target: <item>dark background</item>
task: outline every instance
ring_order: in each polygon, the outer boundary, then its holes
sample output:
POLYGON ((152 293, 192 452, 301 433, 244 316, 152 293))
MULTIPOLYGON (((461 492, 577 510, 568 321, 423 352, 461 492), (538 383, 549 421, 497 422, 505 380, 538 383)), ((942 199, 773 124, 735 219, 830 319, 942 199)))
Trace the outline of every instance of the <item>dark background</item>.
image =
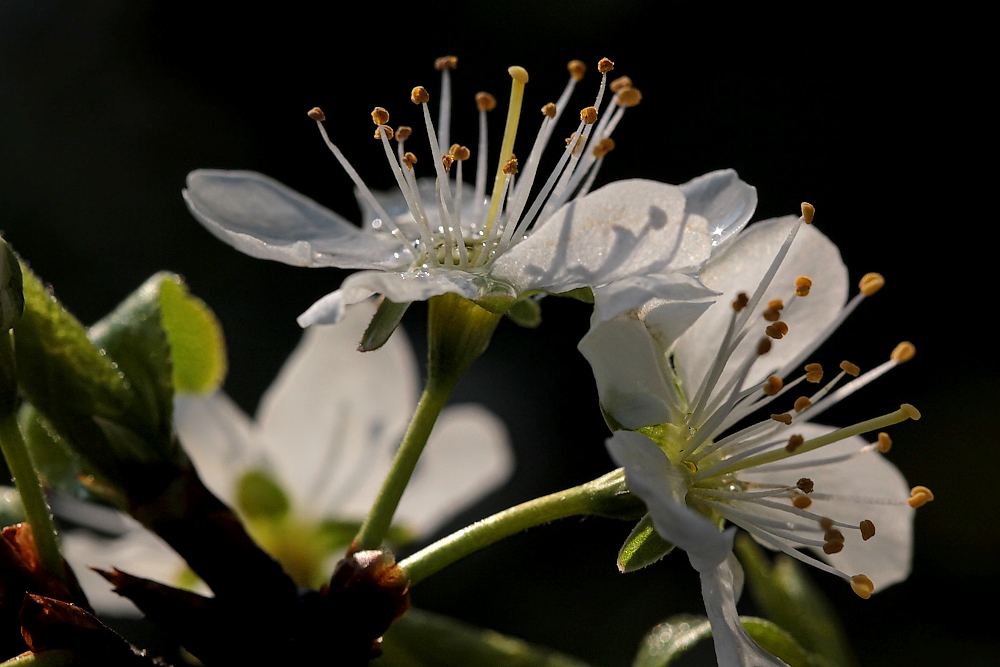
MULTIPOLYGON (((331 134, 373 189, 393 185, 367 115, 375 104, 390 109, 393 124, 419 124, 407 94, 415 84, 439 91, 434 57, 457 54, 453 139, 472 146, 477 139, 472 94, 488 89, 505 105, 511 63, 529 70, 525 129, 535 126, 533 110, 558 96, 566 80, 565 62, 578 57, 592 66, 571 105, 589 106, 597 84, 595 61, 606 55, 644 92, 643 104, 627 113, 598 182, 637 176, 679 183, 712 169, 732 167, 759 190, 758 219, 796 212, 802 199, 817 205, 817 225, 838 244, 854 280, 872 269, 886 274, 888 287, 859 310, 820 353, 831 364, 846 356, 867 369, 883 360, 898 340, 914 341, 918 357, 826 415, 831 424, 858 421, 911 401, 925 417, 895 428, 892 458, 911 483, 931 486, 938 499, 917 514, 914 572, 908 581, 862 602, 839 580, 813 572, 842 614, 863 665, 993 664, 998 647, 993 620, 997 594, 998 518, 992 490, 999 456, 993 432, 997 402, 993 288, 992 204, 975 178, 988 145, 972 16, 772 16, 649 2, 501 2, 366 4, 357 19, 335 4, 276 3, 263 12, 225 3, 120 1, 69 3, 41 1, 0 4, 0 230, 84 323, 95 321, 157 269, 177 270, 213 308, 225 326, 231 367, 225 389, 249 412, 301 335, 293 318, 347 275, 335 269, 307 270, 251 259, 216 241, 188 215, 179 194, 187 171, 200 167, 251 169, 268 174, 351 218, 357 215, 350 186, 303 112, 316 104, 326 110, 331 134)), ((596 519, 558 523, 506 541, 458 564, 415 590, 414 603, 573 653, 598 665, 627 666, 642 634, 672 613, 702 611, 696 574, 679 554, 638 574, 618 575, 613 559, 629 525, 596 519)), ((591 372, 574 345, 587 329, 588 309, 572 301, 545 299, 542 327, 530 332, 502 322, 489 352, 458 387, 455 401, 483 401, 508 423, 519 459, 516 477, 508 486, 456 520, 449 530, 517 502, 588 480, 610 469, 591 372)), ((404 324, 419 352, 425 308, 413 306, 404 324)), ((498 147, 502 110, 494 114, 492 145, 498 147)))

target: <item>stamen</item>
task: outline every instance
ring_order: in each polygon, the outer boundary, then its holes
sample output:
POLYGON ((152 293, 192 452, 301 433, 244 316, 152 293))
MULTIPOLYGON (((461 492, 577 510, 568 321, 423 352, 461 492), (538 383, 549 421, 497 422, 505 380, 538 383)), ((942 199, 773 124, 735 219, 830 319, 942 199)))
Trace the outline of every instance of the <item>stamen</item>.
POLYGON ((800 396, 795 402, 793 407, 796 412, 801 412, 812 405, 812 403, 808 397, 804 396, 800 396))
POLYGON ((452 155, 448 154, 443 154, 441 158, 443 167, 446 173, 450 173, 451 166, 455 159, 452 155))
POLYGON ((847 360, 845 360, 840 363, 839 367, 846 373, 856 378, 860 373, 860 369, 858 366, 847 360))
POLYGON ((450 80, 450 70, 457 69, 457 58, 453 56, 446 56, 435 59, 434 68, 442 73, 441 84, 441 97, 440 102, 438 128, 440 139, 439 151, 443 153, 446 147, 450 142, 451 89, 450 80))
POLYGON ((555 118, 557 111, 557 107, 554 103, 550 102, 544 105, 541 109, 542 114, 549 118, 555 118))
POLYGON ((928 487, 924 486, 916 486, 911 489, 911 496, 908 502, 909 506, 916 509, 934 500, 934 495, 928 487))
POLYGON ((792 416, 787 413, 782 413, 780 414, 772 414, 771 417, 772 420, 777 421, 789 425, 792 423, 792 416))
POLYGON ((593 154, 596 158, 601 159, 604 157, 616 147, 615 142, 609 138, 604 138, 599 141, 597 146, 593 149, 593 154))
POLYGON ((821 365, 817 363, 810 363, 805 366, 804 369, 806 373, 805 377, 807 382, 814 383, 819 383, 823 377, 823 369, 821 365))
POLYGON ((411 101, 415 104, 420 104, 429 102, 429 94, 423 86, 416 86, 411 91, 411 101))
POLYGON ((801 276, 796 279, 794 284, 796 296, 804 297, 809 294, 812 284, 812 280, 806 276, 801 276))
POLYGON ((621 76, 612 81, 609 85, 610 90, 616 93, 623 89, 632 87, 633 83, 629 76, 621 76))
POLYGON ((597 121, 598 113, 596 108, 592 106, 583 109, 580 113, 580 117, 581 121, 588 125, 592 125, 597 121))
POLYGON ((598 64, 598 71, 602 74, 606 74, 614 69, 614 63, 609 59, 605 57, 600 60, 598 64))
POLYGON ((801 212, 803 220, 807 224, 811 224, 813 220, 815 213, 815 207, 807 202, 801 202, 801 212))
POLYGON ((758 356, 762 356, 770 351, 771 347, 771 342, 769 338, 761 338, 758 344, 756 351, 758 356))
POLYGON ((620 91, 617 96, 617 106, 624 108, 630 108, 636 106, 641 102, 642 96, 641 92, 638 88, 630 87, 620 91))
POLYGON ((453 56, 443 56, 435 59, 434 65, 434 69, 438 71, 452 70, 457 68, 457 57, 453 56))
POLYGON ((404 125, 400 126, 396 129, 395 137, 397 141, 401 143, 405 141, 409 138, 412 133, 412 128, 404 125))
POLYGON ((787 444, 785 447, 786 451, 790 452, 790 453, 794 452, 803 444, 805 440, 803 436, 799 434, 793 434, 789 439, 787 444))
POLYGON ((875 535, 876 531, 874 523, 867 519, 860 521, 859 526, 863 541, 866 541, 870 539, 875 535))
POLYGON ((567 68, 573 80, 580 81, 584 77, 587 67, 583 61, 579 60, 572 60, 567 64, 567 68))
POLYGON ((746 292, 740 292, 737 296, 736 300, 731 304, 735 312, 740 312, 746 307, 749 302, 749 297, 746 292))
POLYGON ((762 315, 765 320, 772 323, 777 322, 780 318, 780 310, 775 308, 768 307, 763 313, 762 315))
MULTIPOLYGON (((474 196, 474 201, 478 207, 484 201, 486 188, 488 143, 487 112, 492 111, 496 106, 496 100, 494 96, 486 92, 478 92, 475 97, 476 104, 479 111, 479 135, 474 196)), ((485 220, 486 208, 483 207, 477 223, 481 227, 485 220)))
POLYGON ((874 591, 874 586, 870 578, 863 574, 859 574, 851 577, 851 588, 857 595, 863 599, 869 599, 874 591))
POLYGON ((875 273, 869 273, 864 275, 859 283, 859 286, 862 294, 869 296, 873 295, 883 287, 885 283, 885 279, 881 274, 875 273))
POLYGON ((793 506, 799 509, 807 509, 812 505, 812 500, 808 496, 804 495, 795 495, 792 500, 793 506))
POLYGON ((890 359, 898 363, 904 363, 912 359, 915 354, 915 347, 912 343, 904 341, 898 344, 894 349, 890 355, 890 359))
POLYGON ((307 112, 308 117, 317 122, 322 122, 326 120, 326 116, 319 107, 315 107, 307 112))
POLYGON ((381 126, 376 128, 374 135, 375 139, 382 139, 383 129, 387 140, 391 140, 393 138, 394 132, 392 128, 388 126, 381 126))
POLYGON ((877 448, 879 452, 884 454, 890 452, 892 445, 892 441, 889 435, 884 432, 880 432, 877 437, 878 439, 877 448))
POLYGON ((379 107, 375 107, 371 113, 371 116, 374 124, 379 125, 386 125, 389 120, 389 113, 385 108, 379 107))
POLYGON ((796 484, 797 488, 804 493, 809 494, 813 492, 814 488, 814 482, 810 478, 804 477, 798 480, 796 484))
POLYGON ((763 391, 764 395, 772 396, 776 395, 783 387, 783 382, 781 378, 772 375, 767 378, 763 391))
POLYGON ((765 333, 770 337, 778 340, 788 333, 788 328, 787 324, 781 321, 776 322, 776 323, 765 328, 765 333))

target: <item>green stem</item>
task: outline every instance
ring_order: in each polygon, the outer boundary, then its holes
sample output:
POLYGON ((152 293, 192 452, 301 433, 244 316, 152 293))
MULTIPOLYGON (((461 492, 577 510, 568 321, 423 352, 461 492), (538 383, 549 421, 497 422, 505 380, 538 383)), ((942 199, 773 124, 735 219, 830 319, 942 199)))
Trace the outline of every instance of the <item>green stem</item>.
POLYGON ((582 515, 597 515, 618 518, 630 518, 642 514, 641 504, 625 491, 623 470, 619 469, 590 482, 523 503, 479 521, 428 546, 398 563, 407 573, 413 585, 467 556, 500 540, 536 526, 559 519, 582 515))
POLYGON ((358 550, 378 549, 390 527, 393 516, 438 416, 449 398, 453 385, 443 385, 429 381, 418 404, 415 412, 394 459, 390 470, 371 509, 354 541, 354 548, 358 550))
POLYGON ((65 570, 57 539, 55 528, 36 469, 33 464, 23 438, 14 413, 6 412, 0 416, 0 447, 16 485, 32 535, 37 552, 44 569, 61 581, 65 582, 65 570))

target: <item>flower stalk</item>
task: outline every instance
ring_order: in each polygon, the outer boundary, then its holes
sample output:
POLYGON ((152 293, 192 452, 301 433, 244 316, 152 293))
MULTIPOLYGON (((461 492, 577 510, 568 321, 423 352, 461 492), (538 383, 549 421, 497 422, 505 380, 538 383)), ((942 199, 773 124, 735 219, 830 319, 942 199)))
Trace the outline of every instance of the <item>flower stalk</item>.
POLYGON ((352 551, 378 549, 388 533, 395 512, 436 422, 457 383, 471 365, 487 348, 501 315, 490 312, 470 301, 454 294, 444 294, 429 299, 428 330, 428 350, 429 366, 427 383, 389 472, 372 507, 352 545, 352 551))
POLYGON ((571 516, 597 515, 618 518, 639 516, 643 512, 641 502, 626 491, 623 469, 618 469, 587 483, 528 501, 500 512, 464 528, 428 546, 398 563, 408 575, 412 586, 463 558, 501 540, 533 527, 571 516))

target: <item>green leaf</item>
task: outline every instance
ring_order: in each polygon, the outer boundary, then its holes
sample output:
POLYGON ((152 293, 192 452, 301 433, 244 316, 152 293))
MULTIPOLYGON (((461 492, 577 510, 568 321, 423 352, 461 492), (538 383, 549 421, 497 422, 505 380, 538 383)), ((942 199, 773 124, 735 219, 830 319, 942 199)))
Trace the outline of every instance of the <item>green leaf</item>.
POLYGON ((277 519, 287 515, 290 505, 288 498, 276 480, 266 471, 258 469, 251 469, 244 473, 237 482, 236 497, 236 504, 242 514, 250 519, 266 518, 277 519))
MULTIPOLYGON (((712 636, 711 624, 706 617, 688 615, 678 615, 653 628, 643 641, 631 667, 668 667, 699 642, 712 636)), ((817 664, 789 634, 770 621, 753 617, 741 617, 740 621, 747 632, 763 649, 776 656, 792 667, 813 667, 817 664)))
POLYGON ((623 573, 635 571, 658 561, 673 550, 674 545, 661 537, 654 529, 651 515, 647 513, 636 525, 626 540, 618 555, 618 568, 623 573))
POLYGON ((540 302, 533 298, 524 298, 515 302, 506 313, 507 317, 520 326, 527 328, 537 328, 541 323, 541 309, 540 302))
POLYGON ((584 663, 575 659, 490 630, 481 629, 447 617, 412 608, 394 624, 384 636, 381 657, 371 662, 372 667, 524 667, 589 667, 584 663))
POLYGON ((848 666, 857 664, 843 627, 832 605, 818 587, 810 580, 803 567, 789 556, 777 555, 772 566, 769 556, 748 536, 741 534, 736 538, 735 549, 744 569, 746 585, 754 601, 768 617, 785 629, 806 650, 818 656, 821 664, 848 666))
POLYGON ((167 332, 173 366, 173 388, 176 393, 208 393, 220 388, 228 368, 224 338, 220 324, 214 314, 202 300, 190 294, 186 287, 177 276, 169 276, 160 283, 159 303, 163 326, 167 332))
POLYGON ((362 352, 372 351, 382 347, 396 329, 411 302, 399 303, 394 302, 382 297, 376 312, 364 333, 358 349, 362 352))

